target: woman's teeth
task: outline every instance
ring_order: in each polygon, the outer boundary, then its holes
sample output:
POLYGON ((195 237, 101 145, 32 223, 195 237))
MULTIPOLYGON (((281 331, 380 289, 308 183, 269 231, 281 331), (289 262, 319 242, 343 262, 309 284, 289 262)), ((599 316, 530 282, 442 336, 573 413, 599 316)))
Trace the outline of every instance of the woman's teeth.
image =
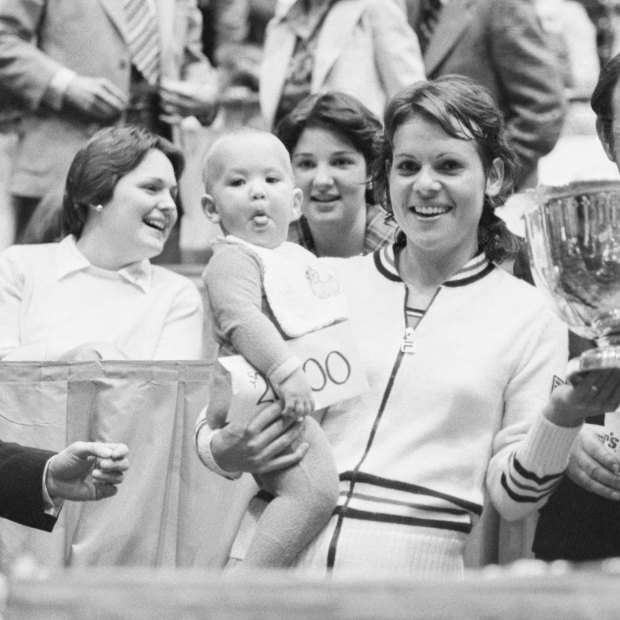
POLYGON ((166 223, 164 221, 157 219, 147 219, 143 221, 145 222, 145 224, 159 231, 164 231, 166 227, 166 223))
POLYGON ((412 209, 416 214, 425 217, 430 217, 444 214, 450 211, 450 207, 440 206, 417 206, 412 209))

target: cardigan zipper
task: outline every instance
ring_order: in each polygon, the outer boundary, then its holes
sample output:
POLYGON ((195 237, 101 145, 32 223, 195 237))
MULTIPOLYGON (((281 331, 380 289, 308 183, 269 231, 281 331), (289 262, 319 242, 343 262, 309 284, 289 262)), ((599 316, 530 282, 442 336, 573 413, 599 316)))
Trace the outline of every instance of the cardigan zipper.
MULTIPOLYGON (((347 508, 351 501, 358 474, 370 450, 377 432, 379 423, 383 415, 404 355, 411 352, 403 350, 406 341, 415 351, 415 344, 413 338, 415 328, 407 326, 385 390, 383 394, 377 415, 374 422, 364 451, 358 463, 353 470, 347 497, 339 513, 335 528, 329 545, 327 557, 327 570, 332 570, 334 566, 338 541, 347 508)), ((437 297, 442 287, 440 286, 431 299, 424 313, 415 327, 419 326, 437 297)), ((405 285, 404 315, 405 325, 407 321, 407 313, 409 290, 405 285)))

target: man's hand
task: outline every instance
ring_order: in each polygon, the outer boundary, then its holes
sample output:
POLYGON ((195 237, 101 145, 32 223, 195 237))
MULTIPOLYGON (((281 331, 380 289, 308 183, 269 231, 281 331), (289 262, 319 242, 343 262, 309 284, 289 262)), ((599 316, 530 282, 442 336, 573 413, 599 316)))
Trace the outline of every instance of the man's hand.
POLYGON ((217 92, 213 84, 202 84, 193 82, 164 79, 161 83, 160 90, 161 106, 164 113, 163 119, 170 123, 177 123, 182 117, 195 116, 200 120, 202 124, 209 124, 214 120, 217 109, 217 92))
POLYGON ((124 92, 107 79, 82 76, 77 76, 69 82, 64 97, 65 103, 78 110, 94 120, 110 122, 116 120, 127 107, 127 98, 124 92))
POLYGON ((59 498, 76 501, 98 500, 114 495, 117 491, 117 485, 123 481, 123 472, 128 469, 129 463, 127 458, 128 450, 127 445, 98 442, 75 442, 51 458, 47 471, 46 486, 51 499, 59 498))
POLYGON ((620 462, 603 446, 601 434, 605 432, 602 426, 585 425, 581 430, 570 455, 567 473, 570 479, 588 491, 608 499, 620 501, 620 462))

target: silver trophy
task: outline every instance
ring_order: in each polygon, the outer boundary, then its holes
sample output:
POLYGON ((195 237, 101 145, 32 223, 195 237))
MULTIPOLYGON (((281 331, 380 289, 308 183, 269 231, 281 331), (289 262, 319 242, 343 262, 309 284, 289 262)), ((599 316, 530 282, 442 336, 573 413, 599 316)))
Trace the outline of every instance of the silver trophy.
POLYGON ((596 340, 597 348, 589 350, 569 363, 568 372, 569 379, 582 372, 620 366, 620 181, 584 181, 574 182, 562 187, 541 187, 527 194, 531 203, 524 213, 524 218, 532 271, 535 283, 548 297, 558 313, 574 332, 583 337, 596 340))

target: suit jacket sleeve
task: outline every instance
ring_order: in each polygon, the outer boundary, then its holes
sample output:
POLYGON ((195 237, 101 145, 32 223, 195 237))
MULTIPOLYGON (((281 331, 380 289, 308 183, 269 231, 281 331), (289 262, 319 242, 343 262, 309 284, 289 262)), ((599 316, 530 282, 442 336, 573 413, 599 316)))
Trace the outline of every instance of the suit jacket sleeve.
POLYGON ((47 4, 45 0, 34 0, 27 2, 19 0, 6 0, 0 3, 0 69, 0 89, 5 89, 15 95, 32 110, 37 109, 53 77, 62 66, 37 48, 33 42, 37 35, 37 26, 43 17, 47 4))
POLYGON ((25 525, 47 531, 51 531, 57 519, 44 513, 42 490, 42 478, 46 463, 54 453, 39 449, 23 447, 13 443, 0 442, 0 517, 12 520, 25 525))
POLYGON ((377 66, 380 70, 381 78, 387 99, 391 98, 403 88, 414 82, 425 79, 424 64, 417 36, 408 23, 404 13, 404 8, 395 1, 369 3, 368 8, 369 21, 373 26, 373 39, 377 66))
POLYGON ((566 106, 560 72, 554 55, 545 42, 541 25, 532 3, 521 0, 506 0, 490 3, 491 19, 491 34, 489 41, 492 46, 492 56, 502 87, 504 101, 500 104, 507 110, 506 119, 509 138, 515 149, 522 165, 522 179, 535 169, 537 160, 551 150, 557 141, 564 121, 566 106))
POLYGON ((186 0, 186 33, 184 51, 184 61, 182 65, 182 78, 194 82, 211 83, 215 86, 217 78, 217 73, 203 52, 202 39, 203 22, 201 13, 196 4, 196 0, 186 0))

